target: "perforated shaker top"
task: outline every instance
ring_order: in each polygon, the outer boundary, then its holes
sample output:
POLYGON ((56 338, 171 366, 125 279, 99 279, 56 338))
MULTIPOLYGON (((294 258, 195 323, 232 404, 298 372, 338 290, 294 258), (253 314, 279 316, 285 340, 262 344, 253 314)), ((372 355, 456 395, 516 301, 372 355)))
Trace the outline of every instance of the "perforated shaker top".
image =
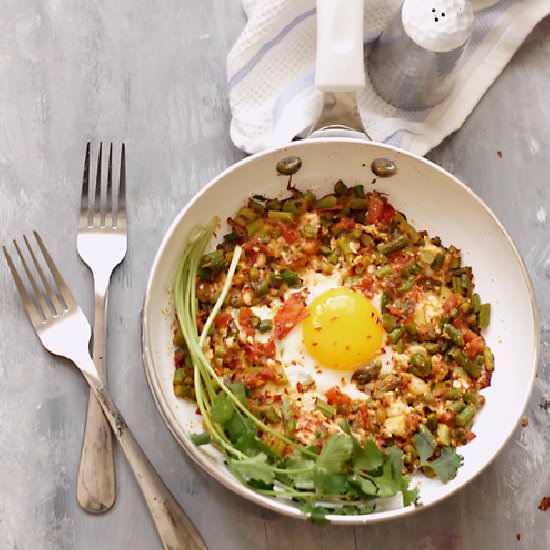
POLYGON ((419 46, 429 51, 438 52, 447 52, 464 45, 471 35, 473 27, 474 17, 472 6, 469 0, 405 0, 402 9, 402 17, 403 27, 407 35, 419 46))

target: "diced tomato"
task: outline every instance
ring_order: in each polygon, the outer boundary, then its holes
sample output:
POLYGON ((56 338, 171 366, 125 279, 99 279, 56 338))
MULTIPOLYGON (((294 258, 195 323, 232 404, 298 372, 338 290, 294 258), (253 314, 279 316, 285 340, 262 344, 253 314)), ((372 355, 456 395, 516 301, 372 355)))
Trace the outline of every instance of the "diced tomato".
POLYGON ((395 215, 395 210, 391 204, 387 203, 384 206, 380 219, 380 222, 385 225, 389 225, 393 220, 395 215))
POLYGON ((231 314, 228 312, 222 312, 224 313, 219 313, 214 319, 214 323, 215 327, 220 328, 224 328, 228 326, 232 318, 231 314))
POLYGON ((483 337, 475 334, 473 331, 467 331, 464 335, 464 339, 466 343, 464 350, 464 353, 468 359, 473 360, 477 356, 483 354, 485 346, 485 341, 483 337))
POLYGON ((282 223, 280 224, 282 235, 287 243, 291 244, 295 243, 299 236, 298 231, 295 226, 290 224, 282 223))
POLYGON ((280 340, 290 332, 294 326, 308 315, 304 295, 301 293, 295 293, 290 296, 279 309, 274 318, 273 327, 273 332, 275 340, 280 340))
POLYGON ((454 422, 454 415, 450 412, 444 412, 442 413, 437 415, 437 418, 438 422, 448 425, 452 425, 454 422))
POLYGON ((370 424, 368 412, 368 407, 364 404, 358 411, 358 418, 359 422, 363 428, 367 430, 370 429, 370 424))
POLYGON ((335 230, 339 232, 343 231, 347 231, 348 232, 354 229, 356 223, 354 219, 350 217, 342 217, 342 219, 335 226, 335 230))
POLYGON ((366 219, 368 224, 374 224, 378 223, 381 219, 384 208, 384 202, 381 196, 375 193, 369 193, 367 197, 368 197, 367 208, 367 217, 366 219))
POLYGON ((369 299, 373 297, 374 293, 374 288, 375 281, 374 277, 370 275, 366 275, 366 276, 362 278, 358 286, 363 294, 369 299))
POLYGON ((315 239, 316 240, 309 240, 305 241, 302 247, 305 254, 310 256, 313 255, 317 254, 320 245, 319 241, 315 239))
POLYGON ((338 386, 334 386, 326 391, 325 394, 328 404, 333 405, 352 405, 352 399, 347 395, 341 392, 341 390, 338 386))
POLYGON ((448 312, 462 304, 463 300, 462 296, 461 296, 457 294, 451 294, 451 296, 444 302, 443 306, 442 306, 445 312, 448 312))
POLYGON ((253 315, 252 309, 248 307, 241 307, 239 313, 239 322, 244 331, 248 336, 252 336, 254 333, 254 329, 251 324, 251 320, 253 315))
POLYGON ((468 442, 470 442, 477 437, 476 434, 470 431, 467 435, 466 438, 468 442))
POLYGON ((452 322, 453 326, 458 329, 460 330, 465 328, 468 326, 468 322, 464 316, 463 316, 455 318, 452 322))
POLYGON ((274 342, 271 338, 267 343, 256 342, 253 344, 249 344, 245 345, 245 353, 246 357, 250 359, 254 363, 259 362, 262 358, 275 356, 275 346, 274 342))

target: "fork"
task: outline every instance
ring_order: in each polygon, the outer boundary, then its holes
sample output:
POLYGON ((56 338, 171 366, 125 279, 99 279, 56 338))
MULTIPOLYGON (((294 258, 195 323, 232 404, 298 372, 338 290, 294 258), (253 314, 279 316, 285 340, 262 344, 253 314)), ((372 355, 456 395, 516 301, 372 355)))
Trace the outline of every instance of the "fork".
POLYGON ((51 274, 47 276, 26 235, 23 239, 45 292, 45 296, 32 272, 18 243, 13 241, 19 259, 31 287, 28 291, 7 249, 3 245, 3 251, 32 326, 45 348, 52 354, 70 359, 80 370, 89 385, 129 463, 145 500, 165 550, 207 550, 200 535, 168 489, 145 455, 110 396, 89 353, 91 327, 57 268, 38 233, 33 231, 39 248, 51 274))
MULTIPOLYGON (((118 199, 115 206, 113 198, 112 166, 113 146, 111 142, 108 158, 106 196, 102 207, 102 165, 103 143, 100 144, 96 167, 95 196, 89 201, 90 163, 90 142, 86 147, 82 188, 79 226, 77 236, 77 250, 80 257, 93 273, 95 301, 93 344, 92 356, 101 379, 106 382, 105 351, 108 288, 111 274, 126 254, 127 244, 125 145, 122 144, 118 193, 118 199)), ((81 507, 88 512, 97 514, 105 512, 113 506, 116 497, 115 474, 111 431, 98 403, 94 397, 90 394, 77 483, 77 499, 81 507)))

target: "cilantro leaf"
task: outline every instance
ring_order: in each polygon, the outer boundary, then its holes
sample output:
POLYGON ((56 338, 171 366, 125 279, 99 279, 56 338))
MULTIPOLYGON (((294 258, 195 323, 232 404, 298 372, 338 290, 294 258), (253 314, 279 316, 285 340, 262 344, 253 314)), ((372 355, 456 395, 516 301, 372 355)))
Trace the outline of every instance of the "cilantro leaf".
POLYGON ((358 441, 354 439, 353 441, 354 445, 353 450, 353 465, 355 469, 362 470, 374 470, 380 467, 384 461, 384 454, 377 446, 373 440, 369 439, 365 441, 364 446, 361 446, 358 441))
POLYGON ((191 434, 191 437, 190 435, 192 441, 196 446, 200 446, 211 443, 211 440, 210 435, 207 431, 199 434, 191 434))
POLYGON ((329 475, 324 475, 317 481, 316 486, 319 493, 325 495, 341 495, 345 494, 349 486, 346 475, 340 474, 327 474, 329 475))
POLYGON ((423 464, 433 455, 436 445, 436 444, 431 434, 426 431, 419 431, 413 438, 413 442, 419 455, 421 463, 423 464))
POLYGON ((415 505, 418 498, 419 489, 417 487, 410 489, 409 487, 411 479, 411 476, 403 476, 401 488, 403 501, 403 506, 408 506, 414 503, 415 505))
POLYGON ((239 460, 232 460, 231 463, 232 468, 238 472, 243 477, 262 482, 269 485, 273 483, 274 477, 274 472, 272 467, 267 462, 267 456, 263 452, 252 457, 239 460))
POLYGON ((353 476, 350 480, 352 484, 358 487, 365 496, 378 496, 379 490, 378 486, 375 482, 373 478, 366 478, 358 476, 353 476))
POLYGON ((312 523, 324 525, 328 524, 330 522, 326 519, 326 515, 332 511, 329 509, 321 506, 317 506, 312 502, 307 502, 299 506, 302 510, 308 517, 312 523))
POLYGON ((235 413, 225 425, 226 432, 230 440, 236 448, 248 454, 256 454, 253 452, 257 447, 256 439, 257 431, 255 424, 251 419, 244 417, 237 413, 235 413))
POLYGON ((457 453, 455 448, 450 447, 442 447, 440 457, 427 463, 428 466, 433 469, 438 477, 445 482, 449 481, 455 478, 457 473, 458 468, 462 466, 463 461, 463 457, 457 453))
POLYGON ((214 398, 212 402, 211 413, 212 418, 215 422, 220 424, 224 426, 230 421, 233 416, 235 412, 235 408, 229 397, 223 392, 219 392, 214 398))
POLYGON ((336 473, 340 473, 343 469, 344 463, 351 458, 353 447, 352 439, 348 436, 340 435, 331 435, 326 441, 323 446, 317 461, 317 468, 327 474, 336 473))
POLYGON ((369 476, 368 478, 374 482, 378 488, 377 496, 382 497, 394 496, 399 488, 399 484, 395 480, 393 474, 393 466, 390 460, 386 459, 382 469, 382 475, 374 477, 369 476))
POLYGON ((231 384, 230 384, 229 388, 234 395, 239 399, 243 405, 246 405, 246 390, 244 385, 242 381, 237 381, 231 384))

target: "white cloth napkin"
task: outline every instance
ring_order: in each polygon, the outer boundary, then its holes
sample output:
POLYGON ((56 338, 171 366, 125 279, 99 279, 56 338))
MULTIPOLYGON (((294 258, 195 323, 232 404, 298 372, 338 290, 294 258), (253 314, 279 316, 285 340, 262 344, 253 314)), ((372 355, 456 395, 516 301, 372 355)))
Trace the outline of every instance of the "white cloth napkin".
MULTIPOLYGON (((236 146, 248 153, 255 153, 270 147, 284 145, 310 126, 322 100, 321 95, 314 87, 316 27, 315 0, 242 0, 248 20, 240 36, 228 56, 227 69, 230 105, 232 114, 231 137, 236 146)), ((398 146, 417 154, 423 155, 460 127, 488 88, 500 73, 537 22, 550 13, 550 0, 477 0, 473 35, 465 53, 454 90, 442 103, 433 108, 417 112, 408 112, 386 104, 375 92, 367 78, 366 88, 358 94, 359 109, 364 126, 373 140, 398 146)), ((403 0, 365 0, 364 39, 367 50, 395 13, 403 0)))

